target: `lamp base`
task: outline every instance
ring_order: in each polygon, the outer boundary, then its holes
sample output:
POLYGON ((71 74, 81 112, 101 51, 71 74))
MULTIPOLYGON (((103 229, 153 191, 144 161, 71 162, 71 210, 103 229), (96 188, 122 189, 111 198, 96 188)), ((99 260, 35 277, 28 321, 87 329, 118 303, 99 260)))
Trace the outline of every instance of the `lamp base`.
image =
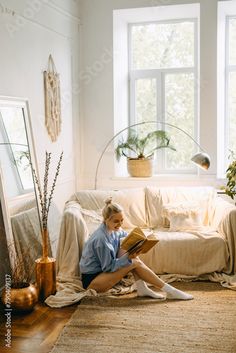
POLYGON ((40 258, 35 261, 36 265, 36 281, 38 292, 39 300, 43 301, 50 295, 54 295, 56 292, 56 259, 54 258, 47 257, 44 257, 40 258))

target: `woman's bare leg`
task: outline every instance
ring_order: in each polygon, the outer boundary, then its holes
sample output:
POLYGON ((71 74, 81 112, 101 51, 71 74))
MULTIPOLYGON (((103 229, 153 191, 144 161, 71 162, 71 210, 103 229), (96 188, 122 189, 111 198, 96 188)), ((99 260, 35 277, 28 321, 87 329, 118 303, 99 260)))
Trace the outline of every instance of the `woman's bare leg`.
POLYGON ((132 272, 133 272, 135 279, 139 278, 146 282, 151 284, 158 289, 161 289, 165 284, 165 282, 160 279, 150 268, 143 263, 140 259, 136 258, 135 261, 136 262, 137 260, 138 264, 132 272))
POLYGON ((104 292, 110 289, 116 284, 131 271, 138 265, 136 264, 134 260, 131 265, 124 267, 114 272, 103 272, 93 279, 88 287, 88 289, 93 289, 97 291, 98 292, 104 292))
POLYGON ((151 284, 160 290, 164 286, 165 282, 164 282, 150 269, 140 260, 141 259, 136 258, 132 260, 132 264, 128 266, 122 268, 114 272, 106 272, 100 274, 92 281, 88 287, 88 289, 94 289, 98 292, 104 292, 112 288, 116 284, 125 276, 131 271, 132 271, 136 280, 141 279, 146 282, 151 284))
POLYGON ((186 300, 194 298, 190 295, 178 290, 175 288, 167 284, 163 281, 150 269, 140 260, 140 259, 136 258, 132 260, 132 264, 128 266, 122 268, 114 272, 104 273, 99 274, 90 284, 87 289, 93 289, 99 292, 104 292, 112 288, 116 284, 125 276, 131 271, 132 271, 136 279, 138 278, 143 280, 143 281, 151 284, 158 289, 164 290, 167 294, 167 298, 172 299, 182 299, 186 300))

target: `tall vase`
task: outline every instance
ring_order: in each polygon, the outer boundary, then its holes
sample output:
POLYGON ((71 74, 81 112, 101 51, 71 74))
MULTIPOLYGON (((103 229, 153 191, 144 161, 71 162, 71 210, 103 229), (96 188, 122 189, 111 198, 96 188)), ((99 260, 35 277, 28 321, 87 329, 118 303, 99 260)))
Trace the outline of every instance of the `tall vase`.
POLYGON ((52 295, 56 293, 56 259, 48 256, 48 242, 49 238, 47 229, 43 229, 42 234, 43 252, 43 256, 35 261, 36 265, 36 283, 38 291, 39 298, 42 302, 43 301, 50 295, 52 295))

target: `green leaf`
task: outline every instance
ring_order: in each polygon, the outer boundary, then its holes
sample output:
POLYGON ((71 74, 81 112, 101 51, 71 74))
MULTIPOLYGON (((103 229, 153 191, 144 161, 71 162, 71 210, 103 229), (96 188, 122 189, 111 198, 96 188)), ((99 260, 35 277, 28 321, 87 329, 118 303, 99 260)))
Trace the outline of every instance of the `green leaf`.
POLYGON ((130 128, 129 134, 125 142, 122 138, 118 144, 115 150, 116 157, 119 162, 121 156, 131 157, 138 158, 147 158, 153 155, 156 150, 163 148, 169 148, 175 151, 176 150, 170 143, 170 139, 166 131, 162 130, 158 130, 148 133, 144 136, 139 135, 136 130, 130 128))

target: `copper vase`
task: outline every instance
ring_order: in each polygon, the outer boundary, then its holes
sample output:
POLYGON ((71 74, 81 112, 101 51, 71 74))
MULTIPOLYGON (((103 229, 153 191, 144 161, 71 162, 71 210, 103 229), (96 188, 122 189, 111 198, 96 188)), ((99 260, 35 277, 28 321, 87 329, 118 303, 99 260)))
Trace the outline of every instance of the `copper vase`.
POLYGON ((35 261, 36 265, 36 283, 38 291, 39 299, 43 301, 49 296, 55 294, 56 292, 56 259, 48 256, 48 231, 47 229, 43 229, 43 235, 42 233, 43 243, 43 256, 35 261))
POLYGON ((33 310, 34 307, 38 300, 38 293, 36 288, 33 284, 25 283, 20 283, 18 288, 17 286, 16 288, 12 287, 8 290, 4 289, 2 293, 2 301, 6 306, 7 308, 11 308, 14 312, 29 311, 33 310))

